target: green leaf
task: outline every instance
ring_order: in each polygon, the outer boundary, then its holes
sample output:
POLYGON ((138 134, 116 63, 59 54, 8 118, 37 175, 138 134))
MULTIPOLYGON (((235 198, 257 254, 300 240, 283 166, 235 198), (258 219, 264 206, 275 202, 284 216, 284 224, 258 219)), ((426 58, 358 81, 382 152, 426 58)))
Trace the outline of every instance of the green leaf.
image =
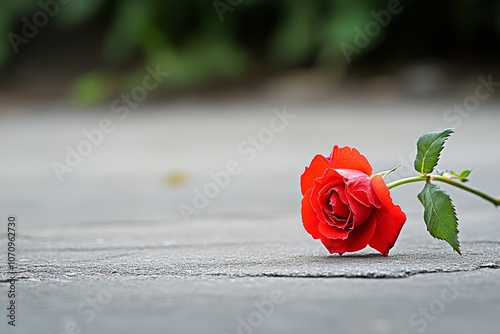
POLYGON ((472 170, 470 169, 465 170, 463 171, 459 174, 454 171, 446 169, 444 170, 438 170, 438 174, 442 176, 446 177, 450 179, 457 179, 464 183, 468 181, 468 177, 470 174, 472 170))
POLYGON ((465 183, 466 182, 468 181, 468 177, 470 174, 472 170, 468 169, 469 170, 465 170, 461 172, 458 176, 458 177, 461 181, 465 183))
POLYGON ((453 129, 446 129, 440 132, 431 132, 424 135, 420 137, 417 143, 417 155, 414 164, 416 171, 422 174, 426 174, 432 172, 436 166, 439 160, 440 154, 444 146, 444 143, 450 135, 454 132, 453 129))
POLYGON ((448 242, 453 249, 459 254, 461 255, 459 242, 458 239, 458 219, 456 215, 455 208, 448 194, 438 186, 427 182, 422 191, 418 194, 418 198, 424 207, 424 220, 427 226, 427 229, 433 237, 448 242))

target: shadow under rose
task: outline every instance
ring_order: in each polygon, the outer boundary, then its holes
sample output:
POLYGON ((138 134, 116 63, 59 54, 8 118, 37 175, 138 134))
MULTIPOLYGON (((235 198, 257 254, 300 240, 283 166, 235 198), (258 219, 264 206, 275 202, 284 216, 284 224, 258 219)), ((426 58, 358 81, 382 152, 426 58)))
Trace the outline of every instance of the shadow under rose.
POLYGON ((355 254, 346 254, 340 255, 336 254, 332 254, 324 256, 321 256, 321 258, 326 259, 344 259, 346 258, 353 259, 360 258, 358 259, 375 258, 390 258, 390 255, 389 257, 385 257, 382 255, 377 253, 361 254, 357 254, 353 253, 355 254))

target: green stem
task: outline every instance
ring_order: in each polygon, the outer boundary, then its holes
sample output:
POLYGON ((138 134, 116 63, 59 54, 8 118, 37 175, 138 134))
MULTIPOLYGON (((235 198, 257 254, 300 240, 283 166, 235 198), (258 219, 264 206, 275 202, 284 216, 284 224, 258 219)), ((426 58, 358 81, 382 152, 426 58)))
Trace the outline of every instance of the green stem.
POLYGON ((409 183, 424 181, 426 181, 426 177, 424 176, 414 176, 416 177, 411 177, 398 180, 387 184, 387 186, 390 190, 391 189, 397 186, 409 183))
POLYGON ((405 184, 414 182, 427 181, 427 180, 432 181, 438 181, 446 183, 476 195, 490 202, 496 206, 500 206, 500 197, 496 198, 486 194, 479 190, 468 186, 461 182, 458 182, 443 176, 437 175, 430 175, 426 176, 417 176, 406 178, 392 182, 386 185, 390 189, 391 189, 397 186, 405 184))

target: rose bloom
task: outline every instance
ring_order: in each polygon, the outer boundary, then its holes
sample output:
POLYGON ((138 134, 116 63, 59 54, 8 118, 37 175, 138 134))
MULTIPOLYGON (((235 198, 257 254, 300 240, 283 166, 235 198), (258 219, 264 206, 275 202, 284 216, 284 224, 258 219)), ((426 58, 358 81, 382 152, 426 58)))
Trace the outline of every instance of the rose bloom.
POLYGON ((341 255, 346 252, 353 252, 363 249, 368 245, 386 256, 394 245, 402 227, 406 220, 406 216, 399 206, 393 204, 389 190, 381 175, 372 175, 372 168, 366 158, 353 148, 335 146, 328 158, 317 154, 301 176, 302 206, 302 218, 305 229, 315 239, 320 239, 324 246, 332 253, 337 253, 341 255))

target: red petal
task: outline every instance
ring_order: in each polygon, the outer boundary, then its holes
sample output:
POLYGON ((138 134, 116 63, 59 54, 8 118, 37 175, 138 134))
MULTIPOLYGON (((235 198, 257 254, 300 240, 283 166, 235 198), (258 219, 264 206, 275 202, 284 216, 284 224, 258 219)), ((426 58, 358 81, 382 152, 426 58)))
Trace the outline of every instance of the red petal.
POLYGON ((347 239, 351 231, 350 229, 343 229, 345 230, 332 226, 330 226, 327 222, 323 222, 321 221, 318 226, 318 229, 323 236, 329 239, 347 239))
MULTIPOLYGON (((381 203, 378 197, 373 190, 371 184, 371 178, 365 175, 363 173, 361 177, 357 177, 351 178, 346 180, 346 189, 349 194, 359 202, 364 205, 368 207, 374 206, 380 209, 381 203)), ((349 170, 338 170, 339 174, 344 175, 345 171, 351 171, 349 170)))
POLYGON ((371 214, 374 206, 380 207, 380 201, 377 196, 371 188, 370 179, 367 175, 359 171, 350 169, 337 169, 336 172, 343 176, 346 184, 345 190, 350 209, 354 215, 353 220, 354 229, 365 223, 371 214))
MULTIPOLYGON (((340 187, 339 184, 334 181, 329 183, 320 189, 316 189, 321 185, 316 182, 311 194, 312 199, 311 204, 313 208, 316 212, 319 220, 326 221, 330 221, 329 213, 331 213, 330 206, 329 208, 331 189, 337 190, 339 187, 341 191, 344 191, 343 187, 340 187)), ((343 205, 347 206, 347 203, 343 205)), ((348 211, 347 215, 349 215, 349 211, 348 211)), ((317 179, 320 180, 325 180, 323 179, 317 179)), ((341 178, 339 181, 341 182, 341 178)))
POLYGON ((378 196, 382 203, 382 205, 380 209, 374 211, 372 216, 376 219, 376 227, 372 238, 369 243, 370 247, 375 249, 385 256, 388 256, 389 250, 393 247, 406 220, 406 216, 405 214, 398 205, 394 205, 390 196, 390 192, 381 176, 376 175, 372 177, 372 188, 378 196))
POLYGON ((335 186, 343 183, 342 177, 334 170, 329 168, 324 171, 321 177, 314 180, 313 184, 313 188, 309 190, 311 190, 311 201, 310 203, 314 211, 316 212, 318 220, 324 221, 330 219, 326 215, 325 211, 328 201, 325 203, 319 201, 322 201, 329 190, 334 188, 335 186))
POLYGON ((321 237, 321 233, 319 232, 318 227, 319 221, 315 212, 311 205, 310 198, 312 190, 310 188, 306 193, 302 200, 302 206, 301 211, 303 223, 304 227, 309 234, 315 239, 319 239, 321 237))
MULTIPOLYGON (((329 194, 328 198, 328 202, 330 206, 334 209, 333 214, 338 217, 341 217, 345 218, 349 217, 350 211, 349 212, 349 207, 347 206, 348 202, 343 202, 339 195, 339 191, 337 189, 333 189, 333 191, 329 194)), ((344 188, 343 190, 342 188, 340 192, 344 192, 344 188)))
POLYGON ((357 150, 354 148, 347 147, 340 148, 336 145, 333 149, 328 159, 321 155, 316 155, 311 162, 310 166, 305 168, 305 170, 301 177, 301 191, 303 195, 311 188, 313 187, 313 183, 316 178, 323 176, 325 169, 329 168, 352 169, 360 171, 371 177, 371 175, 373 170, 367 159, 357 150))
POLYGON ((332 168, 353 169, 358 170, 370 176, 371 176, 373 170, 367 159, 357 150, 348 146, 340 148, 336 145, 333 149, 328 159, 326 159, 330 161, 330 167, 332 168))
POLYGON ((366 247, 369 241, 372 237, 376 226, 375 224, 375 220, 369 219, 366 223, 359 227, 351 231, 347 239, 343 240, 339 239, 329 239, 325 237, 322 237, 321 240, 324 246, 328 249, 330 253, 337 253, 341 255, 346 252, 353 252, 358 251, 366 247))
POLYGON ((330 167, 328 162, 324 156, 320 155, 316 155, 311 162, 310 166, 305 168, 305 170, 301 177, 301 191, 303 195, 310 189, 313 187, 313 183, 315 179, 322 176, 327 168, 330 167))

